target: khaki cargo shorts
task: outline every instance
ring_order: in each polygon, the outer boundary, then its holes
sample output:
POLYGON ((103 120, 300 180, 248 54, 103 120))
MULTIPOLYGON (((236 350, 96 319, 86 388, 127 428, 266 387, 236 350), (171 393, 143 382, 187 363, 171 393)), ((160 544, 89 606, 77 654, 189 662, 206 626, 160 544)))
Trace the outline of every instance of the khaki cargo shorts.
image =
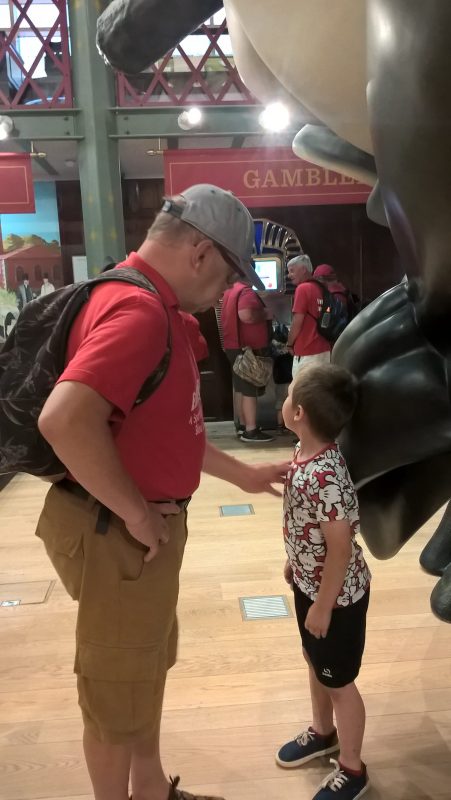
POLYGON ((54 567, 70 596, 79 603, 76 637, 76 653, 74 670, 77 674, 79 701, 85 725, 99 740, 117 744, 158 738, 166 672, 176 661, 177 637, 176 607, 179 589, 179 575, 187 536, 186 511, 167 518, 170 528, 170 540, 150 563, 143 562, 144 547, 130 536, 121 520, 113 514, 106 535, 95 532, 99 507, 93 498, 79 498, 54 484, 48 494, 35 533, 43 542, 54 567))

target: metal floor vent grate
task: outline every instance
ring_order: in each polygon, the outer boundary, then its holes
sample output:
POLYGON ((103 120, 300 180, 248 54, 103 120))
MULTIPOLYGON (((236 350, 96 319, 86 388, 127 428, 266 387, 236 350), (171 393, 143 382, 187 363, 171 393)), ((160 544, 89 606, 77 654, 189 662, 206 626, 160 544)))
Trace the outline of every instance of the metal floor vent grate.
POLYGON ((271 619, 285 617, 291 617, 292 613, 286 597, 279 595, 273 596, 260 596, 239 598, 240 610, 244 621, 264 619, 271 619))
POLYGON ((234 505, 223 505, 219 507, 220 516, 231 516, 252 515, 255 513, 252 504, 236 504, 234 505))
POLYGON ((8 584, 0 584, 0 608, 7 608, 22 605, 43 604, 47 602, 52 592, 55 585, 55 580, 50 581, 40 581, 20 582, 8 584))

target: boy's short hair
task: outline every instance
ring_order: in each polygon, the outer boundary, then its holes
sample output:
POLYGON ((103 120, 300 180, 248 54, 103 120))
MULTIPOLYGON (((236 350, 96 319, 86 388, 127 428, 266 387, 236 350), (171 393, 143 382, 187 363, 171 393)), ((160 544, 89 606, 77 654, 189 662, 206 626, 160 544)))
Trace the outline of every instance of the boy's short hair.
POLYGON ((334 441, 352 416, 357 402, 357 381, 349 371, 342 367, 332 364, 314 364, 299 371, 292 385, 292 399, 293 407, 302 406, 313 432, 324 441, 334 441))

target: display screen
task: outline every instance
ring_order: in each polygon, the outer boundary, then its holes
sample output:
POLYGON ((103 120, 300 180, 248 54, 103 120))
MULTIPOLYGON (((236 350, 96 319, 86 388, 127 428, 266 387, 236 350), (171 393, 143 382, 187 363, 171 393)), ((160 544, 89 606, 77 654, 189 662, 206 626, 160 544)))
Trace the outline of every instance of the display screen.
POLYGON ((263 283, 266 291, 278 290, 279 286, 280 261, 276 258, 267 258, 263 259, 254 259, 254 267, 255 271, 263 283))

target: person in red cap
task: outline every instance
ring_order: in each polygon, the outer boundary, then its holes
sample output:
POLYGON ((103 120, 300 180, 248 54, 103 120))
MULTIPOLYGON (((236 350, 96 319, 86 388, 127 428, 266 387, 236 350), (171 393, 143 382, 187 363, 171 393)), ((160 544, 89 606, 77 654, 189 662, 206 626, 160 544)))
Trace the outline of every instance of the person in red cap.
POLYGON ((334 269, 331 265, 325 264, 321 264, 315 268, 312 278, 318 280, 324 283, 330 293, 337 296, 345 306, 348 302, 348 297, 349 293, 345 286, 338 280, 334 269))
POLYGON ((240 278, 262 288, 252 266, 254 227, 250 213, 234 195, 212 185, 197 185, 165 201, 140 249, 118 267, 136 269, 155 285, 156 293, 115 280, 96 287, 76 318, 69 333, 64 370, 45 404, 38 422, 40 431, 67 469, 68 477, 51 486, 36 530, 68 594, 78 602, 75 666, 79 699, 84 725, 84 752, 96 800, 129 800, 129 785, 134 800, 213 800, 178 788, 178 777, 167 781, 160 758, 160 722, 167 671, 176 661, 179 576, 187 535, 187 506, 200 481, 201 471, 230 482, 246 492, 278 492, 271 484, 283 481, 288 465, 247 464, 220 451, 206 441, 196 357, 200 357, 197 324, 187 316, 214 306, 227 287, 240 278), (161 362, 170 342, 169 367, 155 392, 144 403, 135 403, 142 386, 161 362))

